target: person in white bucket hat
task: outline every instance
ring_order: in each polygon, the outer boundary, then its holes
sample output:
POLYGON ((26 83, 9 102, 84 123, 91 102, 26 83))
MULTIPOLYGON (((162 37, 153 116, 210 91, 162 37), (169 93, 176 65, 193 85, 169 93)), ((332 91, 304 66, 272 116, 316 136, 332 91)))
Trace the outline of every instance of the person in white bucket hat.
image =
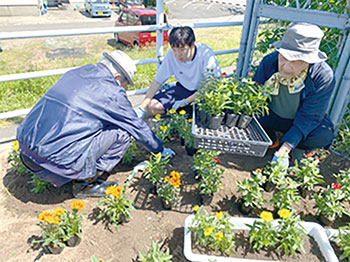
POLYGON ((334 137, 334 127, 326 112, 335 84, 333 69, 326 63, 327 55, 318 49, 324 34, 318 26, 306 23, 296 23, 288 27, 281 41, 274 43, 275 51, 263 58, 252 79, 259 84, 268 87, 270 91, 269 114, 258 119, 259 121, 274 143, 270 148, 277 148, 272 161, 276 161, 287 169, 289 165, 289 156, 293 160, 299 160, 305 156, 305 152, 318 148, 328 148, 331 144, 334 137), (276 131, 283 132, 282 145, 277 141, 276 131))
POLYGON ((109 185, 117 185, 117 182, 102 180, 120 161, 128 148, 131 136, 151 152, 171 155, 175 153, 170 149, 164 148, 161 140, 157 138, 148 125, 136 115, 124 89, 129 84, 134 84, 132 79, 136 71, 135 63, 129 56, 118 50, 109 54, 103 52, 103 57, 96 65, 90 64, 68 71, 43 95, 18 127, 17 132, 17 137, 21 159, 24 165, 41 179, 59 187, 71 181, 73 195, 78 198, 94 196, 99 197, 105 195, 105 191, 109 185))

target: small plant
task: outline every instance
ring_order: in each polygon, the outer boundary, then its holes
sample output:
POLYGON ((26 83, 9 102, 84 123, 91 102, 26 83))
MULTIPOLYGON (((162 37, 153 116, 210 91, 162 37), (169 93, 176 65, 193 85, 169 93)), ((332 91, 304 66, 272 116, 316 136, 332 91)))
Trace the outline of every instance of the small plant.
POLYGON ((215 168, 216 164, 221 161, 218 158, 220 154, 220 152, 216 151, 201 149, 199 149, 196 153, 193 158, 193 163, 192 169, 196 172, 197 176, 196 179, 206 175, 208 173, 213 169, 215 168))
POLYGON ((283 208, 279 211, 279 215, 281 219, 278 222, 278 227, 279 241, 277 245, 277 249, 281 249, 287 256, 296 254, 296 251, 301 251, 305 253, 304 246, 304 239, 302 238, 307 238, 308 236, 305 231, 305 230, 300 224, 301 220, 299 216, 291 216, 291 210, 283 208))
POLYGON ((122 163, 130 164, 134 159, 136 155, 140 154, 141 150, 139 149, 135 140, 133 137, 131 137, 129 147, 125 153, 122 159, 122 163))
POLYGON ((238 191, 236 191, 242 194, 239 198, 242 200, 242 204, 246 207, 256 208, 260 209, 266 200, 263 197, 264 190, 262 189, 261 185, 265 183, 266 179, 259 168, 251 173, 250 177, 248 178, 243 179, 243 181, 237 181, 238 191))
POLYGON ((139 253, 139 259, 137 259, 141 262, 171 262, 172 256, 169 249, 168 248, 165 252, 161 251, 161 248, 158 242, 152 241, 152 248, 147 247, 147 252, 144 254, 141 250, 139 253))
POLYGON ((277 161, 273 162, 272 162, 263 170, 263 174, 266 175, 267 179, 267 182, 271 183, 278 186, 282 184, 284 184, 285 178, 287 174, 287 171, 277 163, 277 161))
MULTIPOLYGON (((190 148, 194 148, 194 138, 192 134, 192 119, 188 119, 183 123, 181 129, 179 129, 180 138, 181 136, 184 140, 185 144, 186 147, 190 148)), ((182 111, 186 112, 183 110, 178 113, 181 115, 182 111)))
POLYGON ((106 196, 98 200, 97 207, 103 206, 105 208, 101 212, 97 217, 98 220, 106 216, 108 217, 110 222, 117 228, 119 223, 122 222, 122 218, 125 218, 127 220, 131 218, 130 210, 134 210, 134 208, 131 201, 125 198, 125 192, 126 186, 124 185, 123 189, 119 186, 109 186, 105 192, 106 196))
POLYGON ((270 212, 266 211, 262 211, 260 215, 260 216, 263 220, 264 221, 255 220, 253 224, 252 225, 246 224, 250 229, 249 232, 249 242, 254 245, 252 246, 254 250, 259 251, 264 248, 275 247, 278 241, 278 232, 276 228, 272 226, 273 214, 270 212))
POLYGON ((267 211, 263 211, 260 215, 263 221, 256 220, 252 225, 246 225, 250 228, 249 235, 249 240, 252 245, 253 243, 253 250, 259 251, 264 248, 271 248, 282 249, 285 255, 295 255, 298 250, 305 252, 305 251, 303 246, 304 242, 303 238, 308 236, 307 235, 304 228, 300 224, 301 221, 299 216, 291 216, 291 212, 289 209, 283 208, 278 213, 281 219, 273 222, 273 214, 267 211))
POLYGON ((170 140, 170 128, 167 127, 169 126, 164 125, 160 125, 156 127, 155 126, 154 131, 157 137, 165 143, 169 142, 170 140))
POLYGON ((223 168, 213 168, 209 173, 203 174, 199 183, 200 190, 200 194, 207 195, 211 195, 217 192, 222 186, 222 181, 224 170, 223 168))
POLYGON ((269 93, 267 88, 263 86, 259 85, 250 78, 242 78, 239 84, 238 92, 239 94, 236 100, 240 107, 240 113, 245 115, 258 117, 263 116, 269 111, 268 104, 269 93))
POLYGON ((302 188, 308 190, 313 190, 314 186, 317 184, 324 183, 323 177, 320 173, 319 166, 318 167, 319 161, 311 157, 307 157, 309 158, 305 158, 300 161, 300 165, 297 164, 289 170, 292 172, 302 188))
POLYGON ((42 192, 51 185, 47 182, 39 178, 34 174, 32 174, 32 180, 30 180, 26 183, 33 184, 34 186, 31 190, 30 188, 30 192, 33 192, 37 194, 42 192))
POLYGON ((168 177, 167 175, 157 189, 157 193, 163 200, 168 202, 171 203, 175 202, 178 198, 178 197, 180 190, 181 181, 179 172, 173 171, 172 171, 168 177))
POLYGON ((14 141, 12 144, 12 149, 9 154, 8 157, 8 161, 11 165, 11 168, 17 175, 32 174, 24 165, 20 159, 20 152, 18 151, 19 147, 18 141, 14 141))
POLYGON ((199 110, 206 112, 209 116, 213 117, 218 116, 223 116, 225 110, 230 102, 231 91, 228 84, 230 80, 227 78, 215 78, 208 74, 204 79, 202 88, 199 89, 198 94, 196 98, 196 102, 199 110))
POLYGON ((168 115, 170 116, 169 125, 170 130, 174 133, 178 133, 181 137, 186 131, 186 127, 188 119, 187 119, 185 110, 181 110, 178 114, 176 110, 172 109, 168 111, 168 115), (180 113, 181 111, 181 115, 180 113))
POLYGON ((340 172, 336 175, 335 176, 338 182, 337 188, 341 189, 344 195, 344 200, 346 201, 350 201, 350 169, 346 170, 340 170, 340 172))
POLYGON ((279 189, 278 191, 273 194, 271 199, 270 201, 271 205, 273 205, 275 209, 279 210, 292 207, 299 202, 299 201, 301 197, 297 189, 299 185, 300 184, 287 177, 286 177, 283 184, 280 184, 279 189))
POLYGON ((335 183, 331 186, 328 185, 326 189, 318 193, 314 193, 313 195, 317 209, 316 214, 323 216, 332 221, 333 221, 338 217, 342 217, 343 213, 348 214, 348 213, 343 207, 341 204, 340 200, 344 197, 344 194, 342 193, 340 184, 336 183, 335 183))
POLYGON ((348 225, 341 227, 339 227, 338 231, 338 235, 335 239, 341 250, 343 252, 340 257, 340 260, 344 260, 349 261, 350 259, 350 226, 348 223, 348 225))
POLYGON ((230 255, 234 253, 234 225, 229 222, 229 217, 227 214, 223 214, 223 212, 217 212, 215 216, 210 215, 209 213, 204 210, 204 214, 202 214, 202 207, 195 206, 193 209, 196 213, 194 218, 192 221, 192 225, 189 229, 189 233, 193 232, 194 243, 202 247, 211 249, 215 251, 215 252, 219 251, 223 254, 230 255))
POLYGON ((147 166, 146 164, 144 176, 151 181, 152 184, 156 185, 161 182, 163 177, 166 175, 167 171, 166 167, 170 160, 169 156, 167 155, 163 158, 160 153, 156 154, 152 153, 149 160, 147 162, 147 166))
POLYGON ((80 200, 76 201, 73 201, 71 204, 72 212, 62 208, 55 209, 54 212, 55 214, 60 215, 61 219, 61 223, 64 230, 65 231, 65 235, 64 239, 65 241, 75 236, 81 238, 82 228, 82 221, 83 217, 80 215, 84 212, 78 212, 81 210, 85 208, 85 204, 81 201, 80 200))
POLYGON ((54 213, 46 211, 44 211, 38 216, 39 222, 37 225, 41 228, 41 239, 39 240, 35 240, 31 243, 42 243, 43 248, 44 247, 49 246, 64 247, 65 245, 63 241, 65 237, 65 232, 63 228, 60 224, 60 216, 54 213))

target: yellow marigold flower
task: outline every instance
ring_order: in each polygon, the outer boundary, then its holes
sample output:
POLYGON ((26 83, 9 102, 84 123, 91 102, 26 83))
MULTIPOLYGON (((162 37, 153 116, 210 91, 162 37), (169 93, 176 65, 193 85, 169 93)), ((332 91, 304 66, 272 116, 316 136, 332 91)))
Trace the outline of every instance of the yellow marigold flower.
POLYGON ((278 213, 280 217, 284 219, 288 219, 291 215, 291 211, 285 208, 283 208, 278 212, 280 213, 278 213))
POLYGON ((42 222, 46 221, 47 216, 48 217, 51 217, 53 214, 47 211, 43 211, 40 215, 39 213, 38 220, 42 222))
POLYGON ((80 200, 76 200, 78 201, 73 201, 71 204, 71 206, 73 209, 80 210, 85 208, 85 204, 80 200))
POLYGON ((186 113, 186 111, 184 110, 182 110, 178 113, 181 115, 185 115, 186 113))
POLYGON ((263 222, 268 222, 272 220, 273 220, 273 214, 271 212, 267 211, 262 211, 260 215, 260 219, 261 218, 265 221, 263 222))
POLYGON ((222 218, 223 214, 223 212, 221 211, 216 213, 216 218, 220 220, 222 218))
POLYGON ((213 230, 213 228, 209 227, 205 229, 207 230, 204 231, 204 235, 207 236, 211 235, 211 234, 213 230))
POLYGON ((12 148, 14 151, 18 151, 19 147, 19 144, 17 140, 13 142, 12 143, 12 148))
POLYGON ((46 220, 48 222, 46 223, 53 224, 59 224, 60 220, 60 217, 56 216, 57 215, 53 215, 49 218, 48 216, 46 220))
POLYGON ((188 119, 188 123, 192 123, 193 120, 192 119, 188 119))
POLYGON ((159 153, 154 155, 156 156, 154 157, 161 158, 161 153, 159 153))
POLYGON ((174 109, 172 109, 168 111, 170 112, 168 113, 172 114, 176 113, 176 110, 174 109))
POLYGON ((259 169, 254 170, 258 173, 261 173, 262 171, 262 170, 258 168, 259 169))
POLYGON ((218 241, 222 241, 223 237, 223 233, 219 231, 219 232, 216 233, 216 238, 218 241))
POLYGON ((115 199, 119 199, 121 196, 121 194, 119 194, 116 192, 115 191, 112 195, 115 199))
POLYGON ((170 176, 176 178, 176 179, 180 179, 181 176, 179 172, 173 170, 170 174, 170 176))
POLYGON ((167 126, 160 126, 160 130, 163 131, 167 130, 168 129, 167 126))
POLYGON ((156 114, 155 117, 155 119, 159 120, 161 117, 161 115, 160 114, 156 114))
POLYGON ((196 204, 193 208, 193 211, 198 212, 199 208, 198 204, 197 206, 196 204))
POLYGON ((164 180, 167 182, 169 182, 170 178, 170 176, 165 176, 164 180))
POLYGON ((58 216, 60 216, 64 214, 65 214, 66 210, 62 208, 58 207, 60 208, 55 208, 53 211, 54 214, 58 216))

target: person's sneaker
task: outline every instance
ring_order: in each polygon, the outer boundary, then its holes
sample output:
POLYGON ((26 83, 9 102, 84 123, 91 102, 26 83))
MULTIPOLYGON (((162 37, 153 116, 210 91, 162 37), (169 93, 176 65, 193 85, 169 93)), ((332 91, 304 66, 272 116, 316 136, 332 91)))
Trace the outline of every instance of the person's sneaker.
POLYGON ((279 146, 279 142, 277 139, 272 145, 267 148, 272 149, 274 149, 278 147, 279 146))
POLYGON ((83 182, 77 182, 73 184, 72 191, 75 198, 97 197, 102 197, 106 195, 105 190, 110 186, 118 186, 118 183, 114 181, 105 181, 101 179, 96 179, 95 181, 91 183, 83 182))

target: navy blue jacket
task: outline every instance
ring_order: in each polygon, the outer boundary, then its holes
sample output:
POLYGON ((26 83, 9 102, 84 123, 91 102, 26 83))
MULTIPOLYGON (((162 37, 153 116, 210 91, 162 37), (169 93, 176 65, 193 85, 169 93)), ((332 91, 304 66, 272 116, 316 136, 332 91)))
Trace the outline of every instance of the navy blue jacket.
POLYGON ((44 162, 48 161, 58 167, 62 175, 70 175, 80 171, 88 165, 88 172, 96 172, 95 162, 96 157, 92 155, 90 148, 92 140, 105 128, 117 128, 125 131, 153 153, 160 153, 163 149, 163 143, 154 134, 147 124, 142 120, 138 118, 127 96, 125 89, 118 85, 111 72, 101 63, 94 65, 90 64, 67 72, 44 94, 19 126, 17 130, 17 139, 19 143, 21 152, 30 157, 38 164, 45 167, 44 162))
MULTIPOLYGON (((323 121, 325 121, 331 124, 326 112, 329 102, 332 93, 335 85, 334 73, 330 66, 325 62, 318 62, 320 63, 310 64, 308 74, 304 82, 305 86, 301 94, 301 99, 299 108, 293 121, 293 126, 284 134, 283 141, 288 143, 295 147, 313 130, 323 121)), ((278 71, 278 53, 276 51, 264 57, 257 70, 253 78, 253 80, 262 85, 275 73, 278 71)))

